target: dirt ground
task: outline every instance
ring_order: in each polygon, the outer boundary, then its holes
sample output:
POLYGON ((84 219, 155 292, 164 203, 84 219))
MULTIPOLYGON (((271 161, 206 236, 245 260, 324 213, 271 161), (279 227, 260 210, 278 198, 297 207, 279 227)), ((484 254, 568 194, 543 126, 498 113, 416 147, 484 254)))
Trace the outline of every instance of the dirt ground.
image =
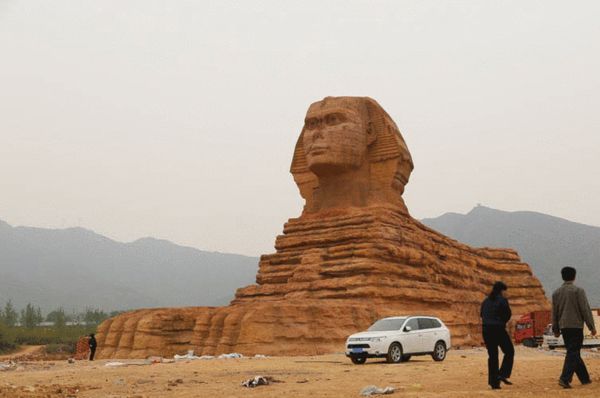
POLYGON ((0 355, 0 361, 3 361, 11 359, 16 359, 28 357, 36 354, 42 350, 44 346, 27 345, 19 347, 18 351, 14 352, 10 354, 6 354, 0 355))
POLYGON ((514 372, 512 378, 514 385, 505 387, 500 391, 491 391, 486 384, 486 352, 480 349, 450 351, 445 362, 435 362, 429 357, 415 357, 408 362, 394 365, 387 364, 380 360, 370 360, 364 365, 354 365, 341 354, 307 357, 281 357, 201 360, 140 365, 141 361, 125 360, 131 366, 111 368, 104 365, 110 361, 81 361, 71 364, 66 361, 38 361, 20 362, 15 369, 0 372, 0 397, 52 397, 100 397, 104 398, 131 397, 267 397, 359 397, 362 389, 368 385, 391 386, 396 390, 392 396, 409 397, 478 397, 492 396, 517 397, 600 397, 600 352, 586 352, 585 359, 593 379, 592 385, 582 386, 575 380, 573 390, 562 390, 556 383, 561 369, 564 354, 559 351, 547 351, 518 347, 514 372), (269 376, 275 379, 276 383, 251 389, 240 386, 242 381, 257 375, 269 376))

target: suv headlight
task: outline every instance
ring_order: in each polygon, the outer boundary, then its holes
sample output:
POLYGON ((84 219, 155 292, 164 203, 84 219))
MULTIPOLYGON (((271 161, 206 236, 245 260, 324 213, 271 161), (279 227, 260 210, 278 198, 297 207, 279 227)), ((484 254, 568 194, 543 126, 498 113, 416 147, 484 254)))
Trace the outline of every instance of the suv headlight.
POLYGON ((381 337, 357 337, 355 338, 348 338, 347 342, 379 342, 383 340, 385 338, 381 337))

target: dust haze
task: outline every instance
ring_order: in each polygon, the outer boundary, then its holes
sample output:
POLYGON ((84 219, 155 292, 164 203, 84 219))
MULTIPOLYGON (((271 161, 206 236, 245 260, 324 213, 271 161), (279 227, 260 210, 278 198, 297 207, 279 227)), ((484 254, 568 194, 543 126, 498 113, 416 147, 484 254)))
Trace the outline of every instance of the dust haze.
POLYGON ((255 255, 272 251, 273 242, 287 218, 300 215, 303 204, 288 169, 308 104, 328 95, 366 95, 377 99, 398 124, 416 165, 404 197, 415 218, 432 217, 449 211, 466 212, 479 202, 502 210, 533 210, 600 226, 599 138, 600 62, 600 26, 597 22, 600 6, 595 2, 410 2, 382 1, 276 2, 58 1, 31 1, 0 1, 0 218, 12 224, 51 227, 83 226, 125 242, 149 235, 204 249, 255 255))

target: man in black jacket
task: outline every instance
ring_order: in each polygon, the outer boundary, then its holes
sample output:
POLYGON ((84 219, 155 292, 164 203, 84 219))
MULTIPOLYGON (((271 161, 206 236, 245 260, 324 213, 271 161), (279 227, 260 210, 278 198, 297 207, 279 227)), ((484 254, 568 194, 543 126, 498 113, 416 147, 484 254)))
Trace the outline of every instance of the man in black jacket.
POLYGON ((514 359, 514 347, 510 338, 506 330, 506 324, 510 319, 512 315, 508 301, 503 295, 503 291, 507 291, 507 286, 501 281, 494 283, 491 293, 482 302, 480 315, 482 319, 482 332, 484 340, 488 353, 488 384, 494 389, 500 389, 500 382, 510 385, 512 384, 508 379, 510 378, 512 371, 514 359), (498 350, 499 346, 504 355, 501 367, 499 368, 499 357, 498 350))

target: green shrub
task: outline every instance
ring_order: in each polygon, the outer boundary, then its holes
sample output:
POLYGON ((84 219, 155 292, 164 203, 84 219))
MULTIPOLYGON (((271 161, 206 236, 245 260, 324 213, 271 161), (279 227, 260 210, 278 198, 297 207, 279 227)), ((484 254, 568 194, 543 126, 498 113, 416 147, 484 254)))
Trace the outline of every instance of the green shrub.
POLYGON ((52 327, 37 327, 31 328, 19 327, 13 328, 16 344, 36 345, 61 344, 76 344, 80 337, 95 332, 95 326, 88 326, 74 325, 76 326, 52 327))
POLYGON ((11 329, 6 326, 2 323, 0 323, 0 353, 10 351, 15 349, 17 345, 15 343, 15 339, 11 329))

